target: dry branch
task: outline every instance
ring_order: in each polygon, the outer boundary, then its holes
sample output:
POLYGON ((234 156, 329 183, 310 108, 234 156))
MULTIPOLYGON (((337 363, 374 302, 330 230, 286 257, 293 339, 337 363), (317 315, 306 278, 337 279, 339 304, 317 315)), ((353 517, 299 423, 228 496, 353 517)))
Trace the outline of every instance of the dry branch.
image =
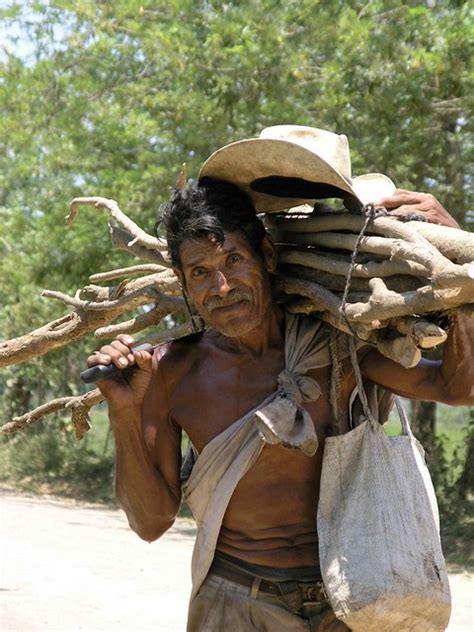
MULTIPOLYGON (((71 224, 80 205, 90 205, 105 210, 118 225, 108 225, 114 245, 150 263, 97 274, 90 277, 91 283, 70 296, 60 291, 44 290, 41 294, 47 298, 53 298, 73 307, 74 311, 35 330, 17 338, 0 342, 0 367, 21 363, 73 342, 92 332, 98 337, 113 336, 120 332, 135 333, 158 323, 171 313, 174 317, 188 313, 176 276, 172 273, 166 253, 166 241, 147 234, 122 212, 115 201, 100 197, 88 198, 77 198, 72 201, 67 224, 71 224), (154 307, 148 312, 137 314, 127 321, 115 322, 124 314, 150 304, 154 307), (126 278, 116 286, 102 286, 95 283, 118 278, 135 276, 142 275, 134 279, 126 278)), ((1 429, 2 434, 8 434, 33 423, 50 413, 70 408, 77 437, 82 437, 89 427, 89 409, 104 398, 96 390, 81 396, 59 398, 5 424, 1 429)), ((195 324, 190 322, 154 337, 154 344, 175 335, 184 335, 195 331, 195 324)))
POLYGON ((0 367, 5 367, 14 364, 18 364, 47 353, 55 349, 80 339, 85 335, 93 331, 99 326, 112 322, 120 313, 119 309, 115 312, 101 312, 89 313, 82 311, 72 312, 39 328, 20 337, 0 342, 0 367))
POLYGON ((181 292, 176 278, 172 281, 166 277, 162 279, 157 275, 151 275, 131 281, 126 281, 112 288, 105 288, 98 286, 87 286, 71 297, 60 292, 44 290, 42 296, 59 300, 75 308, 90 311, 101 311, 114 310, 122 308, 132 309, 144 304, 156 302, 164 298, 162 291, 167 291, 167 298, 181 292), (92 293, 97 300, 93 301, 80 298, 81 293, 92 293))
POLYGON ((165 254, 154 250, 150 250, 143 246, 137 243, 133 243, 133 237, 130 232, 120 227, 109 224, 108 227, 112 245, 116 248, 124 251, 142 260, 168 267, 172 266, 171 265, 169 260, 165 254))
POLYGON ((470 263, 474 262, 474 234, 455 228, 437 225, 426 222, 421 222, 413 221, 406 224, 409 228, 426 238, 442 255, 459 264, 470 263))
MULTIPOLYGON (((415 291, 400 293, 389 290, 382 279, 375 278, 369 281, 369 286, 372 292, 367 302, 347 303, 345 310, 345 316, 351 322, 360 322, 369 323, 373 321, 381 321, 403 316, 445 311, 466 304, 472 296, 472 290, 453 289, 435 290, 432 286, 427 285, 415 291)), ((315 311, 328 311, 334 314, 340 313, 342 302, 337 295, 317 283, 293 277, 282 276, 277 283, 277 287, 288 294, 305 296, 313 301, 317 307, 315 311)))
MULTIPOLYGON (((386 214, 372 219, 366 227, 365 235, 359 238, 359 233, 365 224, 365 218, 345 212, 319 213, 308 214, 305 206, 304 213, 295 212, 266 216, 266 222, 280 246, 280 271, 284 278, 282 288, 285 292, 306 297, 314 303, 314 310, 330 312, 333 321, 342 304, 336 309, 342 290, 349 289, 343 315, 352 329, 359 323, 385 322, 396 334, 400 333, 412 343, 424 349, 444 340, 443 332, 432 329, 417 339, 412 329, 399 331, 395 323, 396 317, 440 312, 465 305, 474 294, 474 236, 461 230, 416 221, 400 222, 386 214), (354 262, 349 259, 357 244, 359 258, 362 253, 365 260, 354 262), (349 273, 351 283, 346 287, 349 273)), ((299 309, 312 310, 307 301, 299 304, 299 309)), ((380 340, 379 348, 383 352, 384 343, 380 340)))
POLYGON ((76 310, 23 336, 0 343, 0 367, 23 362, 75 341, 87 334, 108 326, 123 314, 147 304, 153 304, 164 316, 169 313, 181 314, 185 312, 185 300, 178 296, 180 289, 176 279, 172 279, 160 273, 124 282, 114 287, 89 286, 78 292, 74 298, 59 292, 44 291, 43 296, 54 298, 74 307, 76 310), (89 301, 79 298, 82 291, 95 293, 99 301, 89 301))
POLYGON ((391 319, 390 325, 396 329, 400 333, 407 336, 418 346, 423 349, 427 349, 432 348, 444 342, 447 337, 446 331, 436 324, 421 318, 409 317, 395 319, 391 319))
POLYGON ((375 278, 368 282, 372 292, 371 298, 365 303, 354 303, 347 306, 345 312, 348 319, 352 321, 358 321, 369 322, 375 319, 383 319, 409 315, 443 311, 466 304, 472 297, 473 293, 471 288, 465 289, 455 288, 451 289, 435 290, 430 284, 412 292, 406 292, 401 294, 388 290, 382 279, 375 278))
POLYGON ((23 428, 32 424, 38 421, 46 416, 59 411, 70 409, 72 422, 78 439, 81 439, 90 428, 89 412, 92 407, 105 400, 103 396, 97 388, 83 395, 58 398, 40 406, 29 412, 21 416, 13 418, 13 420, 0 427, 1 434, 12 434, 23 428))
MULTIPOLYGON (((369 233, 381 235, 386 237, 399 238, 409 242, 417 241, 421 244, 420 237, 428 241, 444 256, 457 263, 468 263, 474 261, 474 234, 456 228, 448 227, 420 221, 400 222, 388 216, 375 218, 371 223, 369 233)), ((359 233, 364 223, 364 218, 344 212, 324 215, 312 215, 299 219, 294 219, 290 215, 282 216, 277 215, 273 216, 269 215, 265 218, 265 223, 269 228, 287 232, 308 233, 335 231, 349 231, 355 233, 359 233)))
POLYGON ((376 347, 382 354, 405 367, 409 368, 417 365, 421 357, 421 349, 431 348, 445 341, 447 336, 446 332, 432 322, 409 317, 397 319, 390 324, 404 335, 395 337, 389 336, 383 331, 388 325, 387 321, 373 321, 367 325, 366 323, 351 323, 350 327, 345 319, 339 315, 326 311, 315 310, 315 303, 309 299, 298 299, 285 306, 290 313, 301 314, 310 314, 316 311, 319 319, 350 335, 355 335, 360 339, 376 347))
MULTIPOLYGON (((363 237, 360 243, 360 251, 383 257, 406 261, 409 263, 413 261, 424 268, 423 274, 429 276, 436 274, 441 274, 446 270, 452 270, 454 264, 436 251, 428 242, 424 243, 408 242, 404 240, 374 236, 363 237)), ((340 249, 353 252, 357 241, 357 235, 342 233, 325 232, 313 234, 281 233, 281 240, 287 244, 293 243, 308 246, 323 246, 329 249, 340 249)))
MULTIPOLYGON (((343 293, 346 283, 346 277, 341 275, 323 271, 301 265, 294 265, 288 264, 280 266, 281 272, 290 276, 296 277, 310 281, 314 281, 328 289, 337 293, 343 293)), ((401 292, 411 290, 415 290, 422 286, 426 281, 414 276, 406 275, 392 275, 384 278, 384 280, 388 288, 394 291, 401 292)), ((355 276, 351 281, 351 291, 370 293, 368 283, 368 279, 355 276)))
MULTIPOLYGON (((290 263, 309 267, 336 275, 346 277, 350 268, 350 258, 338 259, 328 254, 317 253, 313 249, 304 251, 298 250, 288 250, 284 249, 280 252, 279 259, 281 263, 290 263)), ((412 261, 408 261, 404 259, 388 259, 381 261, 370 261, 366 263, 356 263, 353 268, 353 277, 361 277, 369 279, 375 276, 380 277, 384 277, 401 274, 412 274, 416 276, 423 276, 426 272, 425 266, 412 261)))
POLYGON ((363 237, 357 235, 364 225, 364 218, 346 213, 334 213, 322 216, 304 214, 298 217, 291 213, 284 216, 267 217, 266 222, 280 246, 280 274, 279 289, 293 297, 289 309, 296 313, 318 312, 318 317, 336 327, 375 345, 381 353, 407 367, 416 365, 421 356, 421 350, 435 346, 446 340, 446 332, 435 323, 421 318, 421 314, 438 313, 470 304, 474 295, 474 263, 466 256, 473 242, 473 236, 458 229, 448 229, 456 246, 448 250, 443 235, 444 227, 430 226, 427 231, 423 222, 400 223, 389 217, 377 217, 370 222, 363 237), (353 262, 349 257, 356 248, 364 257, 364 262, 353 262), (315 246, 329 250, 337 250, 339 254, 315 250, 315 246), (441 253, 431 240, 442 246, 446 254, 441 253), (342 300, 343 291, 348 291, 346 304, 342 300))
POLYGON ((100 328, 95 331, 95 337, 98 339, 108 339, 115 337, 119 334, 134 334, 148 327, 157 325, 162 321, 164 317, 171 313, 175 316, 178 315, 185 315, 187 311, 184 301, 181 299, 177 299, 170 297, 169 299, 163 298, 163 300, 151 310, 126 321, 116 323, 100 328), (179 300, 179 303, 175 302, 179 300))
MULTIPOLYGON (((92 407, 105 400, 97 388, 83 395, 58 398, 40 406, 31 411, 13 419, 0 427, 0 434, 12 434, 30 425, 51 414, 66 411, 71 411, 71 419, 77 439, 81 440, 91 427, 89 414, 92 407)), ((140 342, 148 342, 155 346, 194 333, 196 329, 196 323, 190 321, 167 330, 148 336, 140 342)))
POLYGON ((99 209, 105 209, 116 222, 133 236, 128 245, 132 247, 135 243, 149 250, 167 251, 167 246, 166 241, 150 235, 143 230, 124 213, 120 209, 116 201, 98 196, 94 197, 79 197, 72 200, 70 204, 70 214, 65 218, 68 225, 72 224, 80 206, 92 206, 99 209))
MULTIPOLYGON (((93 283, 112 280, 119 278, 132 276, 138 274, 140 275, 144 273, 160 273, 164 270, 163 266, 156 264, 145 264, 141 265, 138 265, 122 268, 100 273, 93 274, 89 276, 89 281, 93 283)), ((172 274, 167 268, 166 271, 172 274)))

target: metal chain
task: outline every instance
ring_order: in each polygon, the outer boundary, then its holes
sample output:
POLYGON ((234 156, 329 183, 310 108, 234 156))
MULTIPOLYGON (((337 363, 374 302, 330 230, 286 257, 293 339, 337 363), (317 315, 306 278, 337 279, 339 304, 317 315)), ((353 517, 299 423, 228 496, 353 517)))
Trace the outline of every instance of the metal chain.
POLYGON ((340 313, 353 336, 360 339, 357 333, 354 329, 346 314, 347 298, 349 293, 353 272, 356 262, 356 260, 361 242, 366 232, 371 221, 376 217, 386 214, 386 210, 383 207, 375 208, 373 204, 368 204, 363 206, 362 210, 362 214, 365 215, 365 221, 357 237, 356 242, 351 257, 349 269, 346 277, 346 281, 339 312, 340 313))
MULTIPOLYGON (((365 221, 363 226, 358 235, 351 257, 351 261, 346 280, 343 296, 339 310, 353 336, 349 338, 349 345, 350 357, 356 380, 359 396, 362 406, 366 418, 372 422, 374 421, 367 398, 358 362, 356 346, 353 338, 361 339, 352 326, 345 312, 347 303, 347 299, 350 287, 353 272, 362 239, 366 232, 371 221, 376 217, 386 215, 387 211, 383 207, 375 208, 373 204, 368 204, 363 207, 362 214, 365 215, 365 221)), ((365 345, 371 343, 368 341, 364 340, 365 345)))
POLYGON ((188 313, 190 320, 192 328, 192 333, 198 333, 202 331, 206 328, 205 323, 201 316, 197 314, 192 310, 189 302, 189 298, 187 292, 181 284, 182 297, 183 296, 188 313))

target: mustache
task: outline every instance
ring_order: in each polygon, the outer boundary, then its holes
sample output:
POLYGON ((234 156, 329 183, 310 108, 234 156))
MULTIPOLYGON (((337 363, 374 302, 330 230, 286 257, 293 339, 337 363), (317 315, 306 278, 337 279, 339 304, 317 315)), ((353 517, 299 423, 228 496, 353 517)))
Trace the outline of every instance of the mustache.
POLYGON ((210 297, 204 304, 205 308, 210 312, 217 308, 224 307, 234 304, 243 300, 250 300, 251 298, 250 293, 237 288, 230 290, 226 297, 214 296, 210 297))

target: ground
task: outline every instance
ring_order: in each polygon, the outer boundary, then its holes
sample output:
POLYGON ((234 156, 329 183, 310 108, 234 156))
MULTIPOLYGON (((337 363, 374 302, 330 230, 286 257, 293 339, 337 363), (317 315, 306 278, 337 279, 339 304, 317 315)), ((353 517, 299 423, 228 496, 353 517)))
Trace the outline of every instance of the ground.
MULTIPOLYGON (((125 517, 119 511, 54 499, 20 496, 4 492, 1 501, 1 539, 0 629, 4 632, 113 632, 184 632, 190 587, 190 561, 195 532, 194 523, 182 519, 160 540, 151 544, 142 541, 129 529, 125 517)), ((448 632, 467 632, 472 630, 472 576, 461 571, 449 573, 453 595, 453 613, 448 632)))

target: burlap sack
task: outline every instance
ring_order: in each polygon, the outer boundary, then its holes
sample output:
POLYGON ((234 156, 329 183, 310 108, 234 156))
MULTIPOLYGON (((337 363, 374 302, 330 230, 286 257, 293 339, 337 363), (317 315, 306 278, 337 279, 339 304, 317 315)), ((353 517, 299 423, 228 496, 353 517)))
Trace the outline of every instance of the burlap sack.
POLYGON ((347 434, 326 439, 318 514, 318 526, 321 570, 330 602, 337 616, 355 632, 428 632, 446 630, 450 614, 450 591, 439 535, 439 518, 435 494, 425 462, 423 448, 413 436, 405 417, 402 421, 402 436, 386 437, 382 426, 373 419, 365 421, 347 434))

